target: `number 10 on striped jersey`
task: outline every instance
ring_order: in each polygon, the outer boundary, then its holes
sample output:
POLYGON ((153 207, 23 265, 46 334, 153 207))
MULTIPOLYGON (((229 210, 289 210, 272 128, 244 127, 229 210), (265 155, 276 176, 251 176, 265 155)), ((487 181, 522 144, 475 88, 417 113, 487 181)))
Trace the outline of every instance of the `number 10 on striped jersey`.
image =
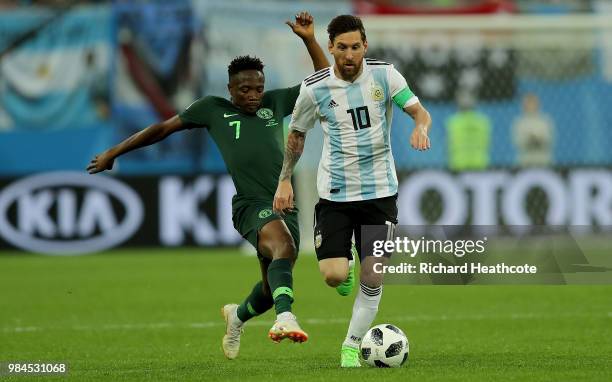
POLYGON ((354 129, 356 131, 360 129, 363 129, 371 127, 371 123, 369 113, 368 106, 363 106, 352 109, 347 110, 347 113, 351 115, 352 120, 354 129))

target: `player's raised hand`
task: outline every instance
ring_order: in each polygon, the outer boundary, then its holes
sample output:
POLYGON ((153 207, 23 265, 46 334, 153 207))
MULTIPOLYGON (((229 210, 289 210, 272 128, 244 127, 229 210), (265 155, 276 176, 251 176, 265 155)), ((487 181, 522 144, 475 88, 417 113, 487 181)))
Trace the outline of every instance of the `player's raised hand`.
POLYGON ((276 192, 274 197, 273 206, 273 211, 280 215, 284 215, 285 212, 291 211, 294 207, 294 197, 292 185, 290 179, 288 180, 279 181, 276 192))
POLYGON ((291 22, 290 20, 286 21, 286 24, 291 28, 294 33, 303 39, 307 39, 314 38, 314 19, 310 13, 304 11, 295 15, 295 22, 291 22))
POLYGON ((422 126, 416 126, 413 130, 410 139, 410 143, 413 148, 420 151, 428 150, 431 146, 429 136, 428 138, 427 130, 426 126, 420 125, 422 126))
POLYGON ((113 166, 115 158, 106 151, 106 152, 100 154, 95 156, 90 162, 86 169, 90 174, 94 174, 106 170, 111 170, 113 166))

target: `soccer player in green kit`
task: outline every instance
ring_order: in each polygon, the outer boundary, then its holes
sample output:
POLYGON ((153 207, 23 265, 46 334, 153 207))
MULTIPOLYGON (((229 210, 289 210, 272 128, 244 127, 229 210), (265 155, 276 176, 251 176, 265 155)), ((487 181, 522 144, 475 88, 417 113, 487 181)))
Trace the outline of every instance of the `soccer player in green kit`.
MULTIPOLYGON (((305 342, 309 337, 300 327, 291 311, 293 300, 293 287, 292 268, 297 256, 299 244, 299 228, 296 210, 280 216, 272 211, 272 203, 284 156, 283 118, 291 114, 300 89, 300 83, 293 87, 264 92, 264 81, 263 64, 259 59, 248 56, 234 58, 228 67, 229 80, 228 89, 231 96, 231 101, 224 98, 209 96, 197 100, 181 113, 163 122, 151 125, 95 157, 86 168, 91 174, 112 169, 114 160, 129 151, 155 143, 178 131, 198 127, 206 127, 219 148, 237 191, 232 200, 232 207, 234 227, 257 249, 262 280, 256 283, 250 294, 241 305, 233 304, 225 305, 222 310, 226 323, 226 331, 222 344, 226 358, 233 359, 238 356, 243 323, 275 306, 277 318, 269 332, 269 336, 275 343, 287 338, 294 342, 305 342)), ((330 65, 314 36, 314 25, 312 16, 306 12, 296 15, 295 23, 287 22, 295 34, 301 37, 317 71, 330 65)))

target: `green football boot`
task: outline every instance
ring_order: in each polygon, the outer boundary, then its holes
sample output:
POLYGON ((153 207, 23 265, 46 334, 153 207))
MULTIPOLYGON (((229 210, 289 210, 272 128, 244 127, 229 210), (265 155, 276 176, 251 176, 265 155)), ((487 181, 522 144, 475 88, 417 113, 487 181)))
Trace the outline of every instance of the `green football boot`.
POLYGON ((352 368, 361 367, 359 359, 359 349, 348 346, 343 345, 341 349, 341 368, 352 368))
POLYGON ((336 291, 342 296, 346 296, 350 295, 354 287, 355 281, 355 259, 358 254, 354 243, 351 247, 351 254, 352 258, 349 262, 349 270, 348 275, 345 281, 344 281, 336 287, 336 291))

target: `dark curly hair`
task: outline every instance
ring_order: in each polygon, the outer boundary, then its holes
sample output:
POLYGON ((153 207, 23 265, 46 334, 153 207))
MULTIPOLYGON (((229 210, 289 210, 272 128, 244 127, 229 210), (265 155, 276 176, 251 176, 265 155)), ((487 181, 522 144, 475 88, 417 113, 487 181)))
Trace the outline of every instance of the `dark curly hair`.
POLYGON ((328 31, 330 41, 333 43, 336 36, 347 32, 358 31, 360 32, 362 41, 365 42, 366 38, 365 29, 361 20, 359 17, 351 15, 340 15, 332 19, 327 28, 327 33, 328 31))
POLYGON ((239 56, 233 59, 228 66, 228 76, 231 77, 236 74, 242 71, 249 70, 255 70, 263 72, 264 64, 259 58, 246 55, 247 56, 239 56))

